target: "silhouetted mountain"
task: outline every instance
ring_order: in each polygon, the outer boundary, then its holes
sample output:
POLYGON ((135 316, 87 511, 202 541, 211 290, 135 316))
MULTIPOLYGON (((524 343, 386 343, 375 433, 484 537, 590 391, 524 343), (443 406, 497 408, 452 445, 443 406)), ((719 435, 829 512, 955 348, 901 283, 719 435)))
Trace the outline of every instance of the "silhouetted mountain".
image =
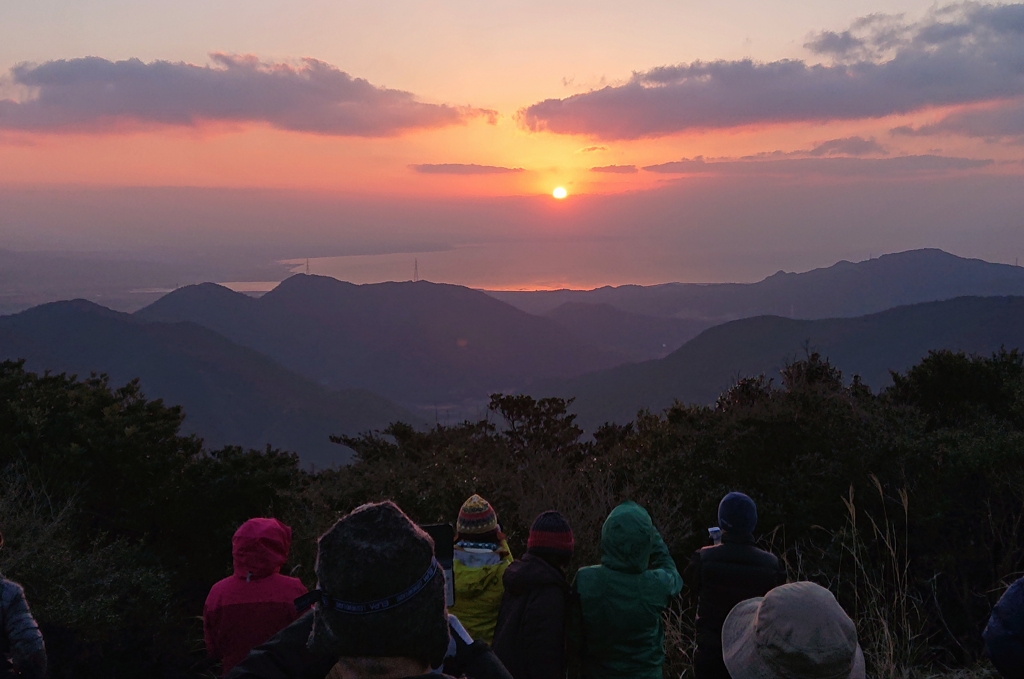
POLYGON ((455 407, 467 401, 479 404, 492 392, 519 389, 534 379, 577 375, 623 362, 624 357, 583 342, 550 319, 533 316, 478 291, 459 286, 414 282, 355 285, 327 277, 296 275, 256 300, 212 284, 181 288, 135 314, 141 319, 167 321, 193 321, 281 362, 285 366, 332 388, 367 388, 399 402, 420 407, 455 407))
POLYGON ((244 257, 237 261, 223 257, 167 254, 167 260, 121 258, 112 254, 81 252, 17 252, 0 249, 0 315, 19 312, 48 302, 73 299, 85 299, 119 311, 135 311, 153 302, 179 286, 212 279, 246 281, 277 280, 287 274, 288 267, 280 263, 250 264, 244 257))
POLYGON ((592 304, 576 302, 567 302, 544 314, 572 332, 581 339, 623 354, 631 361, 640 361, 664 357, 711 325, 708 321, 644 315, 623 311, 609 304, 592 304))
POLYGON ((958 257, 935 249, 922 249, 887 255, 857 263, 842 261, 832 266, 803 273, 779 272, 759 282, 750 284, 670 284, 651 286, 606 287, 588 291, 489 292, 492 296, 532 313, 545 313, 566 302, 605 303, 625 311, 649 315, 702 319, 717 322, 768 314, 807 319, 861 316, 902 305, 968 296, 1024 295, 1024 268, 958 257))
POLYGON ((590 431, 606 421, 624 423, 634 419, 640 409, 662 410, 677 400, 686 403, 710 404, 738 378, 764 374, 775 379, 787 362, 804 356, 807 350, 820 352, 849 377, 858 373, 868 385, 876 389, 890 384, 889 370, 903 371, 919 361, 929 350, 946 349, 988 354, 1002 347, 1024 347, 1024 297, 965 297, 946 301, 905 306, 858 318, 807 321, 765 316, 734 321, 708 329, 665 358, 588 374, 574 379, 537 385, 528 392, 537 396, 577 397, 573 409, 579 416, 580 424, 590 431))
POLYGON ((396 419, 419 425, 414 415, 381 397, 363 390, 331 391, 303 378, 257 352, 234 344, 211 330, 189 323, 149 322, 81 300, 42 305, 16 315, 0 317, 0 360, 26 358, 26 367, 33 371, 67 372, 84 377, 95 371, 107 373, 115 386, 139 377, 145 396, 184 406, 185 415, 184 430, 199 434, 211 449, 230 444, 261 448, 268 444, 300 453, 303 462, 321 467, 348 461, 347 450, 328 441, 329 434, 356 433, 385 427, 396 419))

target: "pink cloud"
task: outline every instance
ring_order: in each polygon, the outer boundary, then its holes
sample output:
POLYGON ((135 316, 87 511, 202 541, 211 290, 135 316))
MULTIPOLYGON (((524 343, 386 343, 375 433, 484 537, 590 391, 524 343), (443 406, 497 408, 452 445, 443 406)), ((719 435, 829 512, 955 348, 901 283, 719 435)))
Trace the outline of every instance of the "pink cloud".
POLYGON ((23 63, 11 69, 10 80, 35 94, 22 101, 0 99, 0 129, 52 133, 75 132, 97 133, 152 126, 196 127, 205 123, 264 123, 278 129, 326 135, 388 138, 410 130, 440 128, 483 117, 493 123, 497 114, 491 110, 419 102, 410 92, 378 87, 317 59, 305 58, 298 65, 262 62, 253 55, 211 54, 212 65, 202 66, 180 62, 128 60, 115 62, 95 57, 53 61, 37 65, 23 63))
POLYGON ((629 139, 658 137, 690 130, 734 128, 751 125, 869 119, 916 111, 931 106, 961 104, 1024 95, 1024 73, 1019 66, 1024 57, 1024 4, 992 5, 966 3, 936 9, 920 22, 905 25, 899 17, 874 15, 857 21, 844 33, 821 32, 806 47, 831 62, 818 64, 793 59, 764 63, 749 60, 698 62, 660 67, 637 73, 627 82, 560 99, 547 99, 521 110, 516 117, 522 126, 535 131, 587 135, 601 139, 629 139))

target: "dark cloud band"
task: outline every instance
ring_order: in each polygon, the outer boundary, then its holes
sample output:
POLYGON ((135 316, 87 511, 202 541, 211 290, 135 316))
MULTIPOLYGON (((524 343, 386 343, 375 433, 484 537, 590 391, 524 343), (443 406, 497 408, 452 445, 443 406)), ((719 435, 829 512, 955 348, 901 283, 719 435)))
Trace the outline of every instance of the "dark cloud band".
POLYGON ((0 129, 46 132, 106 132, 130 125, 197 126, 207 122, 260 123, 284 130, 336 136, 386 137, 417 129, 428 129, 462 124, 474 118, 496 119, 495 111, 420 102, 409 92, 378 87, 316 59, 305 59, 296 65, 262 62, 254 57, 212 54, 213 65, 203 66, 163 61, 145 63, 136 59, 115 62, 94 57, 46 62, 40 65, 22 64, 11 69, 9 79, 35 95, 23 101, 0 100, 0 129))
POLYGON ((419 164, 411 165, 410 168, 419 173, 424 174, 469 175, 483 175, 517 173, 525 171, 521 168, 508 168, 506 167, 470 164, 444 163, 446 164, 419 164))
POLYGON ((954 171, 974 170, 991 166, 994 161, 986 159, 973 159, 932 155, 916 155, 885 158, 825 157, 771 159, 760 160, 750 159, 707 159, 698 157, 642 167, 644 171, 665 174, 751 176, 797 176, 808 178, 816 176, 831 177, 879 177, 945 174, 954 171))
POLYGON ((637 173, 638 169, 633 165, 610 165, 606 166, 590 167, 591 172, 603 173, 624 174, 637 173))

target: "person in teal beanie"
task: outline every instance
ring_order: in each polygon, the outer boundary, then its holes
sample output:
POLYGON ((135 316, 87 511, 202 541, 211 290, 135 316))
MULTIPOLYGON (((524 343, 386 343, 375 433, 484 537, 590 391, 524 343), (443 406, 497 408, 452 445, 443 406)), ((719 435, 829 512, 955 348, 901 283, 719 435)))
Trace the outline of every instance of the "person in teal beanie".
POLYGON ((605 521, 601 536, 601 564, 580 569, 575 577, 567 633, 570 651, 579 666, 582 679, 662 679, 664 629, 662 614, 673 598, 680 593, 683 583, 677 568, 647 511, 634 502, 625 502, 614 509, 605 521))

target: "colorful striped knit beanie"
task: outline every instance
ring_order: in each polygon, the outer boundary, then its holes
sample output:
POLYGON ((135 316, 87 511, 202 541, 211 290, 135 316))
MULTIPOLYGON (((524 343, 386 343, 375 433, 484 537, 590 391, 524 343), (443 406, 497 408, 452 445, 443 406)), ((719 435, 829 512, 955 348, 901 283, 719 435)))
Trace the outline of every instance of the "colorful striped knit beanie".
POLYGON ((498 526, 496 513, 489 503, 479 495, 475 494, 464 502, 459 512, 457 523, 457 532, 460 536, 465 535, 480 535, 497 530, 498 526))
POLYGON ((571 557, 574 551, 574 540, 570 525, 563 515, 556 511, 550 510, 542 513, 535 520, 530 530, 527 546, 529 552, 542 556, 564 556, 571 557))

